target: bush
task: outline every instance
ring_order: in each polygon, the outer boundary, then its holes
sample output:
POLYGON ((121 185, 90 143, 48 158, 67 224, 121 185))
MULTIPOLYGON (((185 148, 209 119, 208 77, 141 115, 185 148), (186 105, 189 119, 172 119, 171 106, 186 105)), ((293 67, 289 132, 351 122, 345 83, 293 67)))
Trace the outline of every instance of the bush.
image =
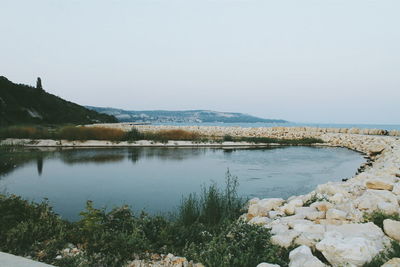
POLYGON ((186 256, 204 264, 210 267, 227 267, 231 266, 240 267, 255 266, 261 262, 266 262, 279 264, 286 267, 288 260, 288 254, 289 250, 272 244, 270 240, 271 236, 269 230, 259 226, 238 222, 231 224, 214 237, 208 242, 201 245, 193 243, 189 245, 185 251, 186 256))
POLYGON ((234 141, 233 137, 230 135, 224 135, 223 137, 223 141, 228 142, 234 141))
POLYGON ((127 141, 131 141, 144 140, 145 137, 143 133, 142 133, 137 129, 133 127, 132 129, 125 134, 125 138, 123 138, 127 141))
POLYGON ((232 176, 228 170, 226 173, 226 181, 224 190, 219 190, 216 184, 212 184, 207 188, 203 188, 201 196, 199 197, 195 194, 190 194, 189 197, 183 199, 179 210, 178 219, 183 225, 187 226, 196 222, 211 226, 220 224, 225 220, 233 221, 239 217, 247 200, 239 197, 237 193, 238 179, 236 176, 232 176))

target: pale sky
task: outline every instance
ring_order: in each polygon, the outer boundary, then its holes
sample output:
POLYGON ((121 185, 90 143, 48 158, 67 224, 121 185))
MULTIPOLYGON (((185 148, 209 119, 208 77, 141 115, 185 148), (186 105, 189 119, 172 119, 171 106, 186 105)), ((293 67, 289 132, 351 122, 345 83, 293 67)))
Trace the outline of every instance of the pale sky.
POLYGON ((400 124, 400 0, 291 0, 181 0, 127 0, 123 1, 81 0, 0 0, 0 74, 15 82, 34 85, 37 76, 41 76, 44 90, 79 104, 139 110, 164 109, 170 110, 203 109, 249 113, 266 118, 279 118, 297 122, 353 123, 385 123, 400 124))

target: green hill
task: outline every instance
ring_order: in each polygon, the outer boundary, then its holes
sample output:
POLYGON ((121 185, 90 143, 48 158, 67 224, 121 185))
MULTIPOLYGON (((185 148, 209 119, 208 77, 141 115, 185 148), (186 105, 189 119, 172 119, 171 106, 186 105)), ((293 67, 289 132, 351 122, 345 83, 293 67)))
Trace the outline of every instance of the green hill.
POLYGON ((3 76, 0 76, 0 126, 23 124, 86 124, 102 122, 117 122, 117 120, 113 115, 102 114, 79 105, 65 100, 61 98, 46 92, 42 88, 40 78, 38 78, 37 88, 31 86, 13 83, 3 76))

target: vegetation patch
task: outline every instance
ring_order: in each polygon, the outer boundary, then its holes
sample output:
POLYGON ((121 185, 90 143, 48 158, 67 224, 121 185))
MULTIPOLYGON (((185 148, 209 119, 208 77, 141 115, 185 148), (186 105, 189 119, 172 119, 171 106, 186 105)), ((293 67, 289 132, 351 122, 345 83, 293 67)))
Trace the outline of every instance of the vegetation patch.
POLYGON ((244 142, 258 144, 262 143, 265 144, 298 145, 307 145, 323 143, 322 139, 312 138, 290 139, 283 139, 263 137, 233 137, 229 135, 222 137, 214 137, 204 136, 196 132, 188 131, 180 129, 175 129, 144 132, 140 131, 136 128, 132 128, 131 130, 126 132, 120 129, 101 127, 70 126, 58 127, 26 126, 12 126, 0 129, 0 139, 11 138, 42 139, 65 140, 81 140, 79 141, 89 140, 124 141, 133 142, 141 140, 147 140, 155 142, 165 143, 169 141, 190 141, 198 143, 203 142, 215 142, 219 143, 226 142, 244 142))
POLYGON ((182 203, 176 212, 168 216, 151 216, 145 213, 135 214, 126 206, 115 208, 107 213, 105 209, 97 209, 89 200, 85 210, 80 213, 81 219, 75 223, 64 220, 54 213, 46 201, 39 204, 29 202, 16 196, 0 196, 0 251, 25 256, 59 266, 121 266, 136 258, 145 258, 151 253, 171 253, 185 257, 196 262, 201 262, 207 266, 254 266, 260 262, 265 261, 287 266, 289 250, 281 248, 271 243, 269 230, 260 226, 248 225, 237 220, 246 201, 237 195, 237 178, 227 172, 226 185, 224 189, 218 189, 215 184, 203 188, 199 195, 192 194, 182 199, 182 203), (71 247, 77 248, 80 253, 60 257, 65 249, 71 247))
POLYGON ((379 267, 381 266, 389 260, 393 258, 399 258, 400 256, 400 243, 395 241, 391 241, 391 246, 384 251, 379 254, 373 258, 371 262, 368 263, 363 265, 363 267, 379 267))
POLYGON ((398 214, 387 214, 380 211, 377 211, 372 213, 364 215, 364 221, 367 222, 372 222, 376 225, 383 229, 383 221, 386 219, 390 219, 400 221, 400 215, 398 214))

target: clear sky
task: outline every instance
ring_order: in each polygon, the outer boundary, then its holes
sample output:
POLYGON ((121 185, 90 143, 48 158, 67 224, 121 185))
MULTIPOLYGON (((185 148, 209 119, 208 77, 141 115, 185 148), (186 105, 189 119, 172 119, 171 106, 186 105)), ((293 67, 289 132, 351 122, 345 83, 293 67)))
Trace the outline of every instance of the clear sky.
POLYGON ((104 106, 136 110, 163 109, 173 110, 192 109, 205 109, 242 112, 269 118, 279 118, 300 122, 355 123, 400 123, 400 0, 394 0, 272 0, 127 0, 123 1, 81 0, 0 0, 0 74, 15 82, 35 85, 36 76, 41 76, 44 89, 65 99, 85 105, 104 106))

